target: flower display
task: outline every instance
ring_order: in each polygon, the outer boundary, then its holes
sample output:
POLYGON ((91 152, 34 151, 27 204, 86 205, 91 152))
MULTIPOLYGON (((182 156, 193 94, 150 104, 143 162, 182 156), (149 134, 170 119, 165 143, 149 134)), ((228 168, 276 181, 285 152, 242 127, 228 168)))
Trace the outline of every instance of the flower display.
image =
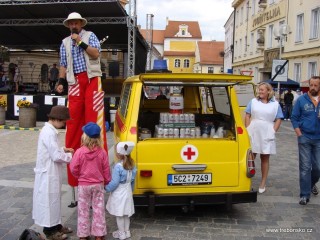
POLYGON ((0 99, 0 107, 6 107, 7 105, 7 103, 4 99, 0 99))
POLYGON ((37 108, 40 106, 36 103, 33 103, 28 100, 25 98, 18 100, 17 105, 20 108, 27 108, 34 107, 32 108, 37 108))
POLYGON ((27 107, 25 108, 31 107, 31 104, 33 104, 29 101, 25 99, 20 99, 19 101, 18 99, 17 106, 20 108, 22 108, 27 107))

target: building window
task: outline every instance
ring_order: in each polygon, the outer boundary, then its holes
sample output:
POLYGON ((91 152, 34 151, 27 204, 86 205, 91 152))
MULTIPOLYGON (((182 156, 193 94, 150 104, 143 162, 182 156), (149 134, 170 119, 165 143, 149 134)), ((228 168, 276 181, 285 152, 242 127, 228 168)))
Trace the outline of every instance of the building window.
POLYGON ((238 43, 239 42, 235 41, 234 54, 235 57, 238 57, 238 43))
POLYGON ((310 39, 317 39, 319 37, 320 21, 320 8, 318 8, 311 11, 311 16, 310 33, 310 39))
POLYGON ((248 21, 249 13, 249 3, 250 5, 249 0, 246 4, 246 17, 245 21, 247 22, 248 21))
POLYGON ((304 41, 303 40, 303 32, 304 16, 305 15, 301 14, 297 16, 296 28, 296 32, 295 41, 296 43, 304 41))
POLYGON ((189 59, 184 59, 184 68, 189 68, 190 63, 189 59))
POLYGON ((242 39, 240 39, 239 42, 239 49, 238 56, 241 57, 242 53, 242 39))
POLYGON ((294 63, 294 80, 298 82, 301 82, 301 63, 294 63))
POLYGON ((308 78, 309 80, 312 76, 316 76, 318 75, 317 72, 317 62, 309 62, 308 65, 308 78))
POLYGON ((250 52, 252 55, 254 48, 254 32, 251 32, 250 43, 250 52))
POLYGON ((185 34, 185 30, 182 30, 181 33, 184 37, 185 34))
POLYGON ((247 41, 247 37, 246 35, 244 41, 245 41, 244 45, 245 43, 244 49, 245 55, 247 53, 247 49, 248 45, 247 41))
POLYGON ((180 59, 175 59, 175 66, 174 64, 175 68, 179 68, 180 66, 180 59))
POLYGON ((255 15, 255 12, 256 0, 252 0, 251 3, 251 11, 252 15, 255 15))
POLYGON ((208 73, 214 73, 214 67, 208 67, 208 73))
POLYGON ((269 0, 269 5, 276 3, 275 2, 275 0, 269 0))
POLYGON ((269 25, 268 32, 268 39, 267 48, 270 48, 268 49, 272 48, 273 42, 273 25, 269 25))
POLYGON ((240 18, 240 25, 242 25, 243 21, 244 11, 243 7, 241 7, 240 18))
POLYGON ((259 69, 260 68, 256 67, 254 69, 254 81, 256 82, 260 82, 259 77, 259 69))

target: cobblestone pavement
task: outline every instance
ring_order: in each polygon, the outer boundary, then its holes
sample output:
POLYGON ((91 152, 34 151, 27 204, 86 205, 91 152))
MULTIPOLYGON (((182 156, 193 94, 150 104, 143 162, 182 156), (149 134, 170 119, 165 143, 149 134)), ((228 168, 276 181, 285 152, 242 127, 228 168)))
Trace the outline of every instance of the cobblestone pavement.
MULTIPOLYGON (((277 137, 277 148, 278 154, 270 158, 270 169, 266 192, 258 196, 257 203, 233 205, 233 211, 227 212, 222 206, 196 207, 195 211, 184 213, 179 207, 157 208, 154 217, 147 216, 145 208, 137 208, 136 213, 131 220, 132 240, 176 240, 181 239, 185 240, 198 239, 320 239, 320 197, 312 197, 308 205, 302 206, 298 205, 299 195, 297 149, 296 138, 290 122, 283 122, 277 137)), ((32 207, 32 191, 34 178, 33 167, 34 169, 38 134, 44 123, 37 123, 37 127, 33 130, 15 130, 17 123, 13 121, 7 123, 12 129, 0 127, 0 206, 0 240, 16 240, 25 228, 31 228, 41 231, 40 227, 33 224, 31 213, 32 207)), ((66 183, 65 176, 63 188, 63 223, 76 230, 77 213, 75 208, 68 207, 72 199, 71 189, 66 183)), ((117 229, 114 217, 107 215, 108 234, 106 239, 112 239, 111 232, 117 229)), ((257 168, 257 173, 253 180, 253 188, 258 189, 260 177, 261 179, 259 158, 256 162, 257 168)), ((108 132, 109 149, 113 144, 112 134, 108 132)), ((60 139, 63 144, 65 131, 61 130, 60 139)), ((75 232, 68 238, 72 240, 78 239, 75 232)))

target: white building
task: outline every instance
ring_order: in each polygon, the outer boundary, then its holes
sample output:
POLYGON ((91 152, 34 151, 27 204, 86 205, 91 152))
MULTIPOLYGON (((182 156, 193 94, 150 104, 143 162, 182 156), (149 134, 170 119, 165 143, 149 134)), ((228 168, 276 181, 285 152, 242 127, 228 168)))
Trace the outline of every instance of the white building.
POLYGON ((232 12, 224 26, 225 30, 225 34, 224 51, 224 72, 227 73, 231 73, 232 69, 233 51, 233 46, 234 48, 233 41, 234 22, 234 12, 232 12))
POLYGON ((320 53, 320 29, 319 18, 320 0, 234 0, 232 4, 235 10, 234 37, 234 47, 233 72, 238 74, 244 71, 252 71, 255 83, 271 78, 272 63, 273 59, 287 59, 289 63, 288 78, 292 79, 299 82, 308 79, 313 75, 319 75, 320 53), (280 42, 282 42, 282 48, 280 48, 280 42))

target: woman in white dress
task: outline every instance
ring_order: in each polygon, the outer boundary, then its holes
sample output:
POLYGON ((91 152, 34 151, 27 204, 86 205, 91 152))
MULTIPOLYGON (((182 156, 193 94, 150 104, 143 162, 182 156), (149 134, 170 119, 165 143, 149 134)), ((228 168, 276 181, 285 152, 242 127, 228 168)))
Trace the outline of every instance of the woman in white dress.
POLYGON ((259 193, 264 193, 266 189, 266 182, 268 174, 269 168, 269 162, 270 154, 276 154, 276 149, 275 134, 278 130, 280 126, 283 115, 282 110, 279 103, 275 100, 274 96, 274 92, 271 85, 267 83, 261 82, 257 87, 257 97, 252 99, 248 104, 246 110, 245 121, 245 125, 247 129, 250 139, 253 155, 254 160, 257 154, 260 154, 261 164, 261 169, 262 177, 259 188, 259 193))

